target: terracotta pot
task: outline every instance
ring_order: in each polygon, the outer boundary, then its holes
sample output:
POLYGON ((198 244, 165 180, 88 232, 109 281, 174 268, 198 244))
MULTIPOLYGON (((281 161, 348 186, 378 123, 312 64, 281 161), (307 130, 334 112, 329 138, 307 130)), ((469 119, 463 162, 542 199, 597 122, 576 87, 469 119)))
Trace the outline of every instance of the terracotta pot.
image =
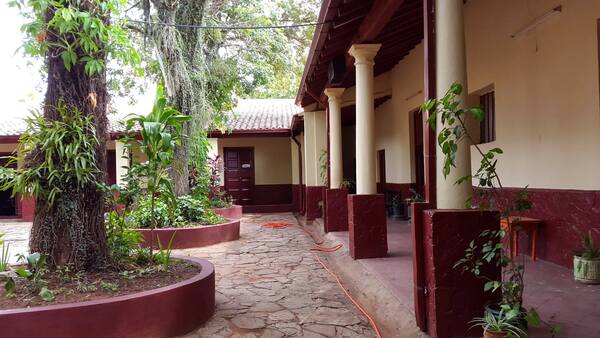
POLYGON ((507 333, 502 331, 499 332, 495 331, 486 331, 488 330, 484 331, 484 338, 502 338, 506 337, 507 333))
POLYGON ((575 280, 588 284, 600 284, 600 260, 591 260, 583 258, 579 256, 574 256, 574 274, 575 280))

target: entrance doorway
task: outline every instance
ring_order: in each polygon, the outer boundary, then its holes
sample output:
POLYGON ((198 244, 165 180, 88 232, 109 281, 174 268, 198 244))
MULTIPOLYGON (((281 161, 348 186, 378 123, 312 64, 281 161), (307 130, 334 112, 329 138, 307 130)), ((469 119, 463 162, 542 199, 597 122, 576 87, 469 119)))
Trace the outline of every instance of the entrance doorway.
POLYGON ((414 150, 413 148, 415 163, 415 181, 416 185, 415 189, 420 196, 424 196, 424 149, 423 140, 424 128, 422 112, 419 109, 413 112, 414 143, 414 150))
POLYGON ((236 147, 234 148, 224 148, 224 171, 225 189, 232 198, 234 204, 241 205, 252 205, 254 201, 255 180, 254 157, 254 148, 248 147, 236 147))
MULTIPOLYGON (((17 208, 16 199, 10 195, 13 193, 10 191, 0 191, 0 217, 17 217, 17 208)), ((7 167, 8 160, 7 157, 13 155, 9 153, 0 153, 0 167, 7 167)), ((8 167, 15 168, 15 162, 8 166, 8 167)))

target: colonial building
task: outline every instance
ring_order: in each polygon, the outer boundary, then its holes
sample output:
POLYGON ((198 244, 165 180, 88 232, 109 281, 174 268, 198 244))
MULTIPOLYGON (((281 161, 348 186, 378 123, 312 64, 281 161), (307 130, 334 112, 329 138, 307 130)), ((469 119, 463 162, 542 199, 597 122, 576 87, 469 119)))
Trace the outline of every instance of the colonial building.
POLYGON ((465 200, 473 194, 474 185, 454 185, 456 178, 471 174, 479 167, 480 158, 474 146, 464 142, 459 145, 455 168, 446 180, 442 173, 443 159, 434 130, 428 127, 419 107, 426 99, 443 96, 454 81, 466 88, 461 98, 465 106, 481 105, 485 110, 485 120, 478 126, 472 120, 469 126, 483 150, 499 147, 505 152, 498 160, 498 170, 504 186, 502 199, 526 187, 534 207, 521 215, 537 219, 535 231, 522 231, 519 252, 572 269, 572 253, 579 248, 578 230, 600 235, 600 78, 599 74, 600 2, 579 0, 550 1, 454 0, 358 1, 325 0, 322 4, 317 28, 311 46, 296 101, 303 109, 303 132, 298 131, 304 138, 305 212, 307 221, 321 217, 320 201, 324 200, 324 231, 347 230, 351 255, 356 258, 385 257, 388 251, 385 207, 390 204, 390 195, 411 196, 410 188, 424 197, 425 202, 414 204, 412 226, 415 314, 421 328, 434 336, 447 334, 450 329, 438 314, 451 310, 457 299, 434 290, 452 288, 465 299, 474 299, 478 296, 456 285, 438 279, 437 273, 452 271, 452 265, 464 250, 464 238, 476 238, 483 220, 465 208, 465 200), (317 176, 319 150, 324 147, 328 149, 329 179, 326 185, 317 176), (356 194, 348 194, 341 184, 345 180, 356 181, 356 194), (442 235, 444 228, 452 227, 453 233, 442 235))

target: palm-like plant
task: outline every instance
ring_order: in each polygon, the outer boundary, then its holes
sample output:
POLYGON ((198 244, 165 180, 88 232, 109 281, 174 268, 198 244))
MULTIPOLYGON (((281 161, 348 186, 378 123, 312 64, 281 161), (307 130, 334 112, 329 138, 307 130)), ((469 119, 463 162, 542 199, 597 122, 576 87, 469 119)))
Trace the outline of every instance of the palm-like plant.
POLYGON ((136 164, 138 173, 146 179, 147 190, 151 200, 151 208, 152 232, 156 227, 156 219, 154 211, 155 203, 158 193, 171 207, 171 213, 174 217, 177 202, 169 176, 168 171, 173 163, 174 151, 175 147, 186 136, 181 133, 182 124, 191 120, 191 117, 184 115, 169 105, 165 96, 163 87, 159 85, 152 112, 146 116, 140 115, 132 115, 128 118, 126 127, 130 135, 137 127, 142 138, 128 137, 122 141, 130 148, 132 143, 138 143, 140 151, 148 157, 145 163, 136 164))
POLYGON ((514 324, 517 314, 515 314, 510 311, 505 313, 503 308, 498 316, 496 316, 490 312, 486 312, 484 317, 475 318, 470 322, 474 325, 471 327, 476 327, 478 326, 483 328, 485 332, 496 334, 504 334, 504 337, 527 337, 527 333, 514 324))

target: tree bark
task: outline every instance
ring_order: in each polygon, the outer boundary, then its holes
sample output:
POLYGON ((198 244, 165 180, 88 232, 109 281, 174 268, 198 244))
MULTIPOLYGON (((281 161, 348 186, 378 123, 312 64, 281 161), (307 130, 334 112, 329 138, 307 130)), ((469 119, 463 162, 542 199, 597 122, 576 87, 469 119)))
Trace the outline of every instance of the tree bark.
MULTIPOLYGON (((202 81, 200 74, 201 70, 197 69, 197 57, 202 57, 201 52, 202 34, 199 29, 173 26, 177 24, 194 25, 200 24, 203 19, 205 0, 152 0, 157 12, 159 20, 167 25, 154 27, 152 34, 157 51, 160 65, 168 95, 171 105, 182 113, 195 118, 199 118, 201 106, 200 102, 202 93, 201 91, 202 81)), ((188 122, 183 127, 183 132, 187 137, 175 149, 176 164, 171 168, 170 173, 176 196, 188 195, 190 191, 189 178, 189 139, 194 131, 192 129, 193 124, 188 122)))
MULTIPOLYGON (((51 206, 46 199, 36 198, 36 208, 30 240, 30 252, 39 252, 48 256, 50 266, 54 267, 69 264, 78 270, 94 270, 103 268, 110 261, 104 222, 104 194, 92 183, 78 188, 77 186, 67 187, 51 206)), ((97 166, 101 169, 96 180, 104 183, 106 163, 107 120, 106 111, 108 100, 105 71, 90 77, 86 74, 82 63, 77 63, 70 71, 66 69, 60 56, 60 50, 56 47, 52 47, 52 43, 58 41, 59 31, 49 31, 46 38, 51 45, 45 58, 48 72, 47 87, 43 109, 44 118, 48 120, 60 120, 62 115, 55 109, 59 101, 82 112, 86 116, 92 115, 99 144, 95 147, 97 166)), ((95 2, 75 2, 71 4, 86 10, 94 9, 95 2)), ((46 21, 50 20, 54 14, 50 8, 46 14, 46 21)), ((106 62, 106 55, 100 55, 100 59, 106 62)), ((104 20, 108 24, 108 17, 104 20)), ((75 52, 82 55, 81 51, 75 52)))

